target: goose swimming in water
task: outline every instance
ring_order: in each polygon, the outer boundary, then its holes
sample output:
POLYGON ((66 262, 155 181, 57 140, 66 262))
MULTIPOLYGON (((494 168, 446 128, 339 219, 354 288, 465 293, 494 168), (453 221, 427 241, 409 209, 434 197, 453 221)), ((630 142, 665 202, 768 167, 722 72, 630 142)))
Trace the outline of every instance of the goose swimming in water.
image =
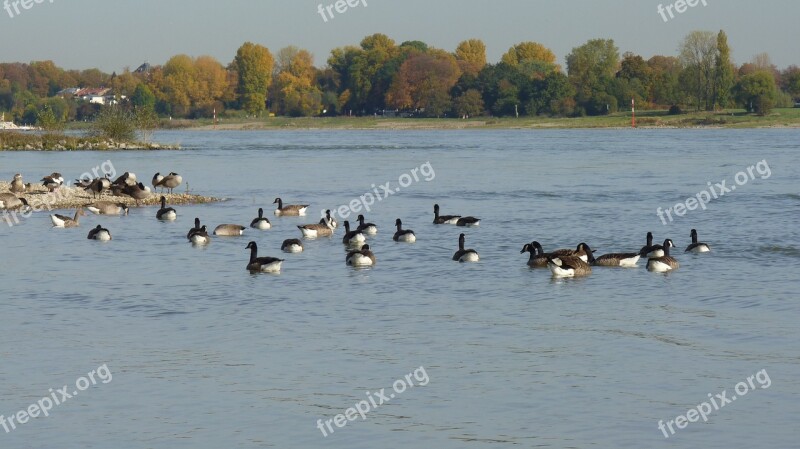
POLYGON ((616 267, 632 268, 637 266, 637 264, 641 257, 640 253, 610 253, 596 258, 593 264, 597 266, 616 267))
POLYGON ((360 244, 366 241, 366 238, 362 232, 358 230, 350 231, 350 225, 349 221, 345 220, 344 222, 345 230, 345 234, 343 237, 343 243, 346 245, 355 245, 360 244))
POLYGON ((306 212, 309 205, 284 205, 282 199, 279 197, 274 200, 273 204, 277 204, 277 207, 273 213, 277 216, 302 216, 306 215, 306 212))
POLYGON ((108 241, 112 240, 112 236, 108 229, 102 228, 102 225, 97 225, 95 228, 91 229, 87 237, 89 239, 101 241, 108 241))
POLYGON ((550 256, 548 259, 547 265, 554 277, 574 277, 591 275, 592 269, 590 265, 579 257, 571 256, 550 256))
POLYGON ((253 219, 250 225, 251 228, 262 230, 268 230, 271 228, 271 224, 269 220, 263 216, 263 208, 258 208, 258 214, 257 218, 253 219))
POLYGON ((324 237, 331 236, 333 233, 334 227, 329 219, 323 218, 320 223, 297 226, 302 233, 303 237, 310 238, 324 237))
POLYGON ((206 224, 197 229, 193 229, 189 231, 187 237, 192 244, 200 245, 204 245, 210 243, 210 238, 208 234, 206 224))
POLYGON ((662 272, 668 272, 676 269, 680 266, 677 260, 670 256, 670 248, 675 246, 671 239, 665 239, 663 246, 664 255, 659 257, 653 257, 649 258, 646 266, 648 271, 664 273, 662 272))
POLYGON ((375 256, 370 249, 370 246, 365 244, 359 250, 351 251, 347 254, 346 259, 346 264, 352 266, 356 267, 369 266, 373 266, 376 262, 375 256))
POLYGON ((161 202, 161 208, 157 212, 156 216, 158 220, 169 221, 175 220, 177 218, 177 214, 174 208, 171 207, 167 208, 166 205, 166 200, 165 196, 161 196, 160 200, 161 202))
POLYGON ((249 272, 257 272, 276 273, 281 271, 282 263, 285 260, 272 257, 258 257, 257 253, 258 251, 256 241, 250 241, 246 248, 251 250, 250 259, 246 268, 249 272))
POLYGON ((359 223, 358 230, 365 234, 370 235, 376 235, 378 232, 377 226, 372 223, 365 223, 365 219, 364 215, 359 215, 357 219, 359 223))
POLYGON ((433 224, 456 224, 461 217, 462 216, 456 215, 440 215, 440 208, 438 204, 434 204, 434 217, 433 224))
POLYGON ((685 252, 702 253, 708 252, 711 250, 709 245, 698 241, 698 234, 696 229, 692 229, 690 234, 692 242, 686 249, 685 252))
POLYGON ((70 217, 58 214, 52 214, 50 217, 54 227, 65 228, 73 228, 79 226, 79 217, 84 215, 84 212, 82 208, 78 208, 74 216, 75 217, 70 217))
POLYGON ((244 226, 233 224, 221 224, 216 227, 214 231, 214 235, 219 236, 242 236, 244 231, 246 228, 244 226))
POLYGON ((457 252, 453 255, 452 260, 460 262, 478 262, 480 259, 478 253, 473 249, 465 249, 465 234, 461 233, 459 237, 459 248, 457 252))
POLYGON ((413 230, 402 230, 402 221, 398 218, 395 223, 397 230, 393 237, 393 241, 400 242, 413 243, 417 240, 413 230))
POLYGON ((297 239, 287 239, 283 241, 281 248, 282 251, 288 253, 298 253, 303 252, 304 248, 301 240, 297 239))
POLYGON ((547 266, 547 260, 550 255, 544 253, 541 245, 538 241, 534 241, 529 244, 525 244, 519 254, 522 254, 529 251, 530 255, 527 265, 532 268, 543 268, 547 266))
POLYGON ((653 236, 652 232, 647 232, 646 245, 640 250, 639 254, 643 257, 651 258, 654 257, 660 257, 664 256, 664 247, 660 245, 653 245, 653 236))

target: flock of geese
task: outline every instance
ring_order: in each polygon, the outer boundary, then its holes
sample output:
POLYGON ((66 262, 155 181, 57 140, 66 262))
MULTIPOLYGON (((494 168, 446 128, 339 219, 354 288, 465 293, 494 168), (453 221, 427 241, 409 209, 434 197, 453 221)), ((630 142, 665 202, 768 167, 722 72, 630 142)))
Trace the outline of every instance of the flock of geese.
MULTIPOLYGON (((538 240, 524 245, 520 253, 530 253, 527 265, 531 268, 548 268, 555 277, 577 277, 591 274, 593 266, 635 268, 641 258, 647 258, 646 270, 663 273, 677 269, 681 264, 669 253, 675 246, 671 239, 665 239, 662 245, 653 245, 653 233, 647 232, 646 245, 637 252, 607 254, 596 258, 588 244, 582 242, 574 249, 560 249, 546 253, 538 240)), ((377 224, 366 222, 364 215, 357 215, 358 226, 352 227, 349 221, 345 221, 342 242, 349 250, 345 258, 345 264, 356 267, 374 266, 377 258, 366 241, 378 234, 377 224)), ((136 181, 135 174, 127 172, 113 182, 107 176, 90 180, 76 180, 76 186, 93 193, 95 198, 108 191, 115 195, 128 195, 138 202, 151 194, 151 189, 136 181)), ((84 208, 97 215, 127 215, 130 209, 125 204, 108 201, 95 201, 77 209, 73 217, 53 213, 50 217, 54 227, 71 228, 80 226, 80 217, 85 215, 84 208)), ((284 259, 273 257, 259 257, 257 243, 253 240, 245 247, 251 251, 246 269, 252 272, 280 273, 284 259)), ((297 226, 303 238, 332 237, 339 224, 327 209, 325 216, 317 223, 297 226)), ((25 200, 13 194, 31 190, 31 185, 22 183, 21 175, 17 174, 11 184, 12 193, 0 193, 0 209, 13 209, 28 205, 25 200)), ((461 227, 480 226, 481 219, 472 216, 440 215, 440 206, 435 203, 433 225, 453 225, 461 227)), ((275 198, 274 216, 279 217, 297 217, 306 215, 309 204, 284 204, 282 198, 275 198)), ((211 240, 207 226, 201 225, 200 218, 195 218, 193 226, 185 236, 193 245, 207 245, 211 240)), ((462 232, 458 238, 458 249, 451 259, 459 262, 478 262, 481 258, 476 250, 465 248, 466 235, 462 232)), ((182 177, 173 171, 164 177, 157 172, 152 181, 153 188, 171 191, 182 183, 182 177)), ((416 243, 416 233, 412 230, 403 228, 402 219, 396 218, 393 238, 395 242, 416 243)), ((247 227, 236 224, 222 224, 215 227, 212 236, 241 237, 247 227)), ((178 216, 176 209, 167 206, 166 197, 160 196, 161 206, 156 213, 156 220, 175 221, 178 216)), ((42 185, 52 193, 63 185, 64 179, 58 172, 42 178, 42 185)), ((684 252, 705 253, 710 251, 710 245, 698 241, 697 231, 692 229, 690 235, 692 242, 684 252)), ((259 207, 257 215, 250 223, 251 229, 270 230, 273 224, 264 215, 264 209, 259 207)), ((286 253, 298 253, 304 251, 303 240, 295 238, 282 241, 281 250, 286 253)), ((112 241, 111 231, 98 225, 88 233, 88 240, 112 241)))

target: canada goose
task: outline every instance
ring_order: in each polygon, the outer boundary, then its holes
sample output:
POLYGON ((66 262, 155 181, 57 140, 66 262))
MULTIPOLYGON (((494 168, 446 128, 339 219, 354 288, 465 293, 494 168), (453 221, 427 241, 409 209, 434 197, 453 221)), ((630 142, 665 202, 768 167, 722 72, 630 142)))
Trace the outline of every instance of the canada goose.
POLYGON ((696 229, 692 229, 690 235, 691 235, 692 243, 686 248, 685 252, 702 253, 708 252, 711 250, 709 245, 705 243, 698 242, 698 234, 696 229))
POLYGON ((402 222, 400 218, 398 218, 395 223, 397 230, 393 237, 393 241, 400 242, 413 243, 417 240, 415 234, 413 230, 402 230, 402 222))
POLYGON ((102 228, 101 224, 96 226, 96 227, 90 230, 87 238, 89 239, 103 241, 109 241, 113 239, 108 229, 102 228))
POLYGON ((50 175, 42 178, 42 185, 48 189, 51 193, 63 185, 64 181, 63 176, 59 173, 55 172, 50 175))
POLYGON ((653 245, 653 236, 652 232, 648 232, 646 245, 640 250, 639 254, 643 257, 652 258, 657 257, 661 257, 665 255, 663 246, 659 245, 653 245))
POLYGON ((50 217, 54 227, 67 228, 79 227, 79 217, 84 215, 83 208, 78 208, 73 218, 58 214, 52 214, 50 217))
POLYGON ((475 226, 479 226, 481 220, 478 218, 470 216, 466 217, 462 217, 457 220, 456 225, 459 226, 463 226, 461 227, 468 226, 470 227, 475 226))
POLYGON ((216 227, 214 231, 214 235, 221 236, 241 236, 246 228, 244 226, 232 224, 223 224, 216 227))
POLYGON ((326 224, 324 223, 329 222, 331 226, 334 230, 338 227, 338 222, 332 217, 331 210, 329 209, 325 211, 325 217, 321 220, 320 221, 321 224, 326 224))
POLYGON ((456 215, 448 215, 440 216, 439 214, 440 208, 438 204, 434 204, 434 219, 433 224, 456 224, 461 217, 462 216, 456 215))
POLYGON ((320 223, 297 226, 300 230, 304 237, 311 238, 321 237, 328 236, 332 236, 334 228, 329 219, 323 218, 320 223))
POLYGON ((596 258, 593 264, 597 266, 616 267, 632 268, 637 266, 637 264, 640 259, 641 255, 637 253, 610 253, 596 258))
POLYGON ((10 210, 19 209, 23 207, 30 207, 26 199, 24 198, 19 198, 12 193, 0 193, 0 209, 5 209, 10 210))
POLYGON ((281 198, 276 198, 273 203, 278 205, 274 212, 275 216, 305 216, 307 209, 310 205, 288 205, 284 206, 281 198))
POLYGON ((258 217, 252 220, 250 227, 261 230, 268 230, 271 228, 271 224, 269 220, 263 216, 263 208, 258 208, 258 217))
POLYGON ((477 252, 473 249, 464 249, 465 241, 465 234, 461 233, 459 237, 459 248, 457 252, 453 255, 452 260, 462 262, 475 262, 479 261, 479 256, 477 252))
POLYGON ((160 187, 161 187, 161 191, 163 192, 163 186, 159 186, 159 184, 164 178, 165 177, 159 173, 161 172, 157 172, 153 177, 151 182, 154 189, 154 190, 160 187))
POLYGON ((343 243, 346 245, 354 245, 363 243, 366 239, 364 235, 361 231, 357 230, 350 231, 350 225, 349 221, 345 220, 344 222, 345 230, 345 234, 343 237, 343 243))
POLYGON ((161 202, 161 208, 157 211, 156 218, 160 220, 167 221, 171 221, 177 219, 177 214, 174 208, 171 207, 167 208, 166 205, 166 200, 165 196, 161 196, 160 200, 161 202))
POLYGON ((255 241, 251 241, 246 248, 251 250, 250 259, 246 269, 252 272, 264 272, 273 273, 280 272, 283 260, 281 259, 270 257, 263 257, 259 258, 257 255, 257 245, 255 241))
POLYGON ((178 187, 182 182, 182 178, 178 173, 172 172, 165 176, 153 187, 163 187, 167 188, 169 193, 173 193, 174 188, 178 187))
POLYGON ((377 226, 372 223, 365 223, 365 219, 363 215, 359 215, 358 218, 359 225, 357 229, 363 233, 369 235, 376 235, 378 232, 377 226))
POLYGON ((281 248, 282 251, 288 253, 298 253, 303 251, 303 245, 301 240, 297 239, 287 239, 283 241, 281 248))
POLYGON ((351 251, 347 254, 346 259, 346 264, 352 266, 356 267, 367 266, 371 266, 375 264, 376 260, 375 256, 370 249, 370 245, 364 244, 359 250, 351 251))
POLYGON ((115 203, 108 201, 96 201, 96 202, 86 205, 85 208, 94 214, 103 215, 128 215, 129 210, 128 206, 123 203, 115 203))
POLYGON ((579 257, 571 256, 557 256, 550 256, 548 259, 547 265, 554 277, 569 277, 586 276, 592 273, 592 269, 590 265, 579 257))
POLYGON ((12 193, 21 193, 26 191, 26 187, 23 181, 21 174, 15 174, 11 182, 9 189, 12 193))
POLYGON ((194 229, 189 231, 188 237, 189 241, 193 244, 202 245, 210 243, 210 238, 208 234, 206 225, 202 225, 199 229, 194 229))
POLYGON ((580 243, 575 250, 567 249, 559 249, 546 254, 546 255, 551 256, 572 256, 580 258, 583 262, 591 263, 594 259, 593 252, 589 246, 585 243, 580 243))
POLYGON ((527 265, 532 268, 543 268, 547 266, 547 259, 550 255, 544 253, 541 245, 538 241, 534 241, 529 244, 525 244, 519 254, 521 254, 529 251, 530 255, 527 265))
POLYGON ((91 191, 95 199, 98 195, 101 196, 103 192, 110 189, 112 182, 108 179, 108 175, 105 175, 105 177, 93 179, 87 186, 83 187, 85 191, 91 191))
POLYGON ((189 230, 187 234, 187 239, 191 239, 192 234, 196 231, 201 230, 200 219, 196 217, 194 220, 194 227, 189 230))
POLYGON ((137 206, 139 206, 139 201, 148 198, 150 194, 142 183, 137 184, 132 186, 126 186, 122 188, 122 193, 131 197, 135 200, 137 206))
POLYGON ((675 246, 671 239, 665 239, 663 246, 664 255, 659 257, 653 257, 649 258, 646 266, 648 271, 659 272, 667 272, 679 268, 679 264, 677 260, 670 256, 669 251, 670 248, 675 246))
POLYGON ((135 174, 130 172, 126 172, 116 179, 112 184, 122 186, 132 186, 137 184, 137 178, 135 174))

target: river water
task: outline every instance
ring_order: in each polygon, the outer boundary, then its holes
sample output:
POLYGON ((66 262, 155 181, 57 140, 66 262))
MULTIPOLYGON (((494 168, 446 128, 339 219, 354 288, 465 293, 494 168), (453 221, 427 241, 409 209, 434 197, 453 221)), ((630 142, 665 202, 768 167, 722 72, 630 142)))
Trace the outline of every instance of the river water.
POLYGON ((216 204, 177 207, 179 219, 167 224, 155 220, 155 208, 133 209, 128 217, 83 217, 80 229, 51 229, 47 213, 39 213, 11 228, 0 221, 0 414, 17 419, 7 433, 0 424, 1 448, 391 448, 540 447, 551 448, 734 447, 797 448, 800 387, 798 268, 800 264, 797 130, 661 130, 505 131, 396 131, 161 132, 157 141, 182 144, 182 151, 156 152, 1 153, 0 179, 22 172, 29 181, 58 170, 71 179, 110 160, 118 174, 131 170, 146 182, 156 172, 180 172, 191 191, 228 199, 216 204), (546 269, 528 269, 520 247, 536 239, 548 250, 587 243, 599 253, 639 250, 647 232, 674 240, 681 268, 667 276, 637 269, 596 268, 587 279, 554 280, 546 269), (321 210, 380 193, 387 184, 395 193, 372 204, 366 218, 379 226, 379 235, 368 239, 378 261, 373 269, 346 267, 340 229, 332 239, 306 240, 303 254, 280 254, 281 241, 301 236, 295 225, 317 222, 321 210), (209 225, 251 222, 258 207, 266 208, 274 227, 268 231, 247 230, 241 238, 216 238, 206 247, 193 247, 184 238, 196 216, 209 225), (744 380, 747 394, 672 434, 657 427, 724 392, 729 399, 744 380), (257 241, 261 255, 286 258, 281 275, 247 273, 248 241, 257 241), (65 385, 78 394, 22 425, 15 415, 65 385), (396 396, 339 427, 324 423, 383 390, 396 396), (474 215, 483 220, 479 228, 432 225, 432 206, 438 202, 444 214, 474 215), (288 203, 311 204, 309 216, 275 218, 271 202, 278 195, 288 203), (724 181, 728 192, 691 211, 674 207, 724 181), (462 230, 482 261, 462 265, 451 260, 462 230), (692 227, 713 247, 710 254, 684 255, 692 227), (391 238, 396 217, 417 234, 416 244, 394 243, 391 238), (98 223, 110 229, 115 240, 105 243, 86 240, 87 231, 98 223), (77 383, 94 369, 96 382, 80 392, 77 383), (657 208, 671 209, 671 220, 657 216, 657 208), (415 385, 399 393, 396 382, 415 385))

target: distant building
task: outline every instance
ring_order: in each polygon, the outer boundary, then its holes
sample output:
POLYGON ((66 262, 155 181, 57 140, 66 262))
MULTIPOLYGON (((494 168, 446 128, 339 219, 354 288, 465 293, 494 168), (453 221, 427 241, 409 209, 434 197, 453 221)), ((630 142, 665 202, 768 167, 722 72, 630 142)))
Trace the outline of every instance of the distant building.
POLYGON ((134 69, 134 73, 142 73, 146 74, 150 72, 152 68, 150 64, 146 62, 141 65, 135 70, 134 69))

